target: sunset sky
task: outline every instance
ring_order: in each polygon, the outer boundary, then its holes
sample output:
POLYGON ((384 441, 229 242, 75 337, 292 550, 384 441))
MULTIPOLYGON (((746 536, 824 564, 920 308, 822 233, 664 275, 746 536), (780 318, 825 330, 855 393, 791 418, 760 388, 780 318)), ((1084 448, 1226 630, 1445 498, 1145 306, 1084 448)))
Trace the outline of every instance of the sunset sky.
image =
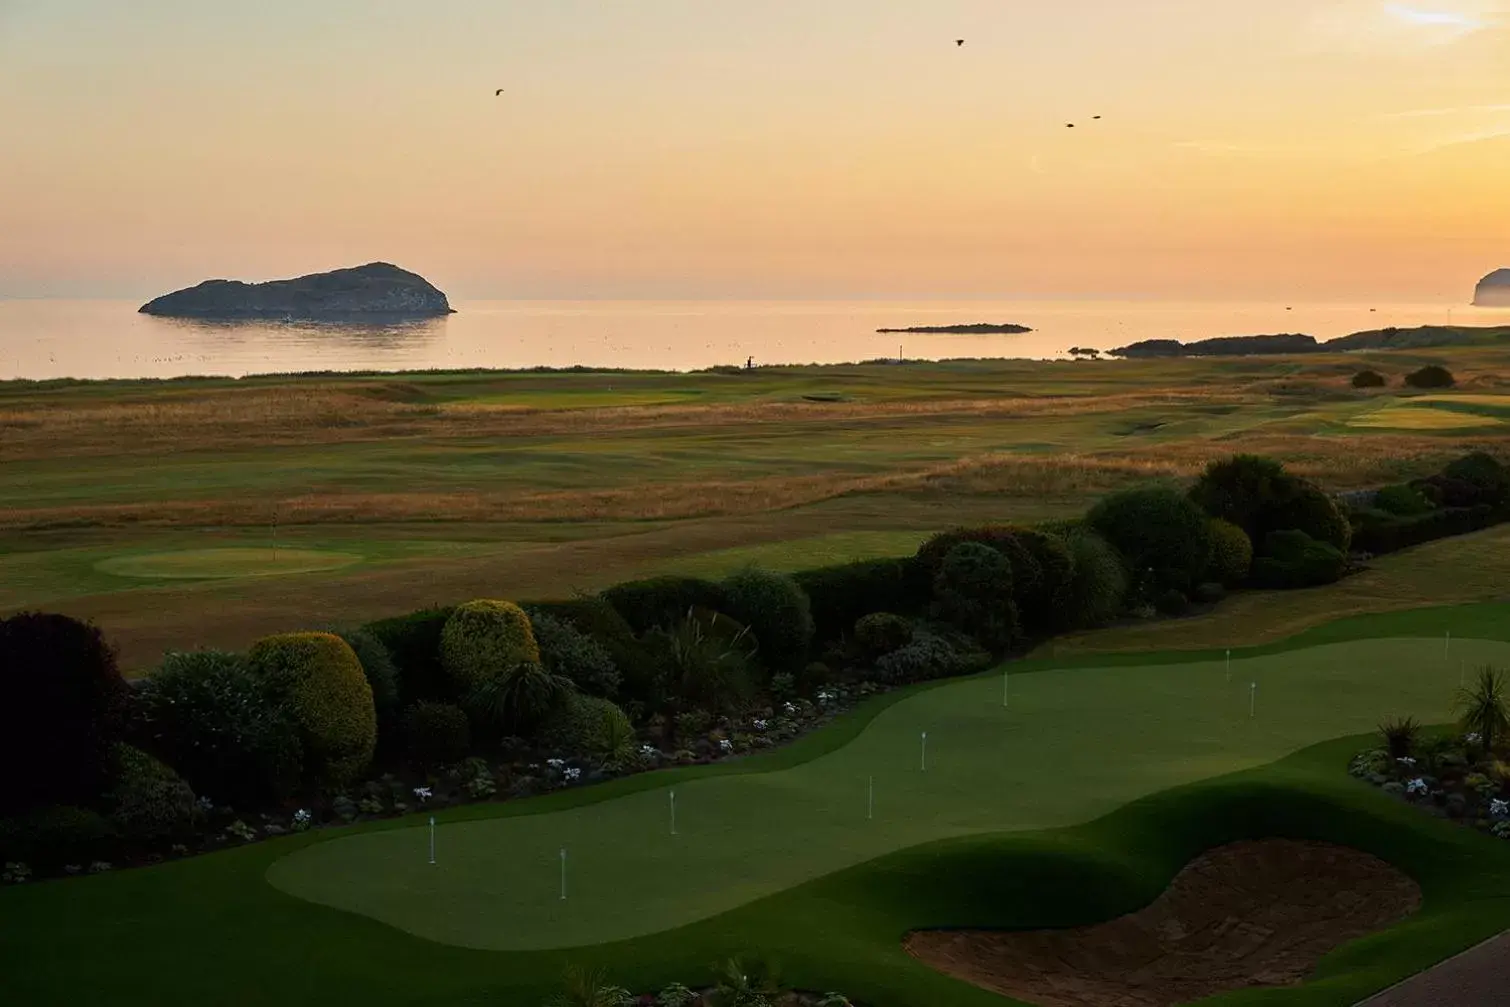
POLYGON ((1477 277, 1510 259, 1510 0, 760 0, 259 0, 0 0, 0 296, 148 296, 214 275, 259 280, 384 258, 424 274, 456 298, 974 296, 1466 300, 1477 277))

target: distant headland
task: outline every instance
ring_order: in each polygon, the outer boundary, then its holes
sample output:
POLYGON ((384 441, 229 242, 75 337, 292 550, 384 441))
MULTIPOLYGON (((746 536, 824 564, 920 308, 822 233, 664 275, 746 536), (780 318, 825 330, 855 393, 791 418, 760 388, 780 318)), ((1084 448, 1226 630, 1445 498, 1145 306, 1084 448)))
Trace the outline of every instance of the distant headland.
POLYGON ((1473 304, 1477 306, 1500 307, 1510 307, 1510 268, 1500 268, 1488 274, 1479 281, 1475 289, 1473 304))
POLYGON ((1485 327, 1430 325, 1404 329, 1392 327, 1363 331, 1321 342, 1307 334, 1285 334, 1219 337, 1184 343, 1171 339, 1146 340, 1105 351, 1112 356, 1127 358, 1155 358, 1270 355, 1369 350, 1414 349, 1491 343, 1510 339, 1510 326, 1489 326, 1485 327))
POLYGON ((360 266, 259 283, 214 279, 158 297, 141 306, 139 312, 155 316, 217 320, 258 319, 336 321, 390 321, 441 316, 453 313, 445 294, 419 275, 382 261, 360 266))
POLYGON ((972 323, 937 326, 919 326, 904 328, 882 328, 875 330, 879 333, 959 334, 995 334, 999 333, 1014 334, 1034 331, 1029 327, 1016 324, 972 323))

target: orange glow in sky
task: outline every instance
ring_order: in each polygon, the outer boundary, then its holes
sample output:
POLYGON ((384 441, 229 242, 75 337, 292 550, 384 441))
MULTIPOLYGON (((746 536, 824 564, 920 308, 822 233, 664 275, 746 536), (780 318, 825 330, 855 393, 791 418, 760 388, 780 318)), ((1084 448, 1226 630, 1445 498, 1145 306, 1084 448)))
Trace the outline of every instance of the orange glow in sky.
POLYGON ((146 296, 215 275, 259 280, 384 258, 421 272, 456 297, 1142 296, 1180 298, 1462 298, 1481 274, 1510 263, 1510 13, 1507 1, 1239 0, 763 0, 548 0, 264 0, 256 5, 159 0, 0 0, 0 296, 146 296))

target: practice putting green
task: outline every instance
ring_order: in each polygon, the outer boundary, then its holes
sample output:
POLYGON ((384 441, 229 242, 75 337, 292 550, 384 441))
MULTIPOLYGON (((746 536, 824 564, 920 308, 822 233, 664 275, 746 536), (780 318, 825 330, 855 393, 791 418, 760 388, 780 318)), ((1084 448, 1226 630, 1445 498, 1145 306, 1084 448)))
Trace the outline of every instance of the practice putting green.
POLYGON ((278 889, 312 901, 362 914, 433 941, 479 949, 544 950, 596 944, 647 935, 705 918, 886 853, 933 840, 984 833, 1043 829, 1088 821, 1136 799, 1177 785, 1260 765, 1321 740, 1370 730, 1385 716, 1408 714, 1427 721, 1447 719, 1463 667, 1510 663, 1510 643, 1454 639, 1448 655, 1442 639, 1396 638, 1335 643, 1232 661, 1230 680, 1224 661, 1041 671, 1004 680, 1000 674, 950 682, 908 697, 880 713, 853 741, 828 755, 783 771, 703 777, 676 787, 677 835, 671 835, 669 791, 647 790, 557 812, 443 824, 437 831, 437 864, 429 865, 425 827, 351 833, 305 847, 271 864, 266 877, 278 889), (874 777, 874 819, 867 820, 867 788, 874 777), (565 900, 559 850, 567 850, 565 900))
POLYGON ((211 579, 271 576, 333 570, 360 562, 363 557, 354 553, 308 549, 225 547, 113 557, 97 563, 95 569, 118 576, 151 579, 211 579))

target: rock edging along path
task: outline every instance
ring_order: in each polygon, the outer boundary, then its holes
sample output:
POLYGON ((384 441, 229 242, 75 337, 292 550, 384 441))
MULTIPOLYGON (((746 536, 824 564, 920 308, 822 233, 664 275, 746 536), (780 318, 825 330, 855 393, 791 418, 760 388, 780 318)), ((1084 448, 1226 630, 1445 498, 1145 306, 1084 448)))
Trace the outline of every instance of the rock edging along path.
POLYGON ((1510 931, 1494 937, 1359 1003, 1356 1007, 1498 1007, 1510 1002, 1510 931))
POLYGON ((1462 665, 1510 664, 1510 643, 1455 639, 1448 654, 1441 639, 1375 639, 1325 645, 1232 661, 1230 681, 1224 661, 1048 670, 1003 680, 1001 673, 954 681, 917 693, 884 710, 848 745, 810 762, 779 771, 704 777, 676 784, 676 833, 672 834, 670 791, 654 788, 567 810, 442 824, 436 831, 436 864, 428 863, 428 829, 422 826, 334 836, 272 863, 267 880, 287 894, 368 916, 427 939, 473 948, 513 950, 568 948, 644 936, 708 917, 887 852, 950 836, 1050 828, 1088 821, 1149 793, 1267 763, 1315 742, 1373 730, 1382 718, 1406 713, 1427 721, 1447 719, 1462 665), (563 848, 567 898, 561 899, 563 848))

